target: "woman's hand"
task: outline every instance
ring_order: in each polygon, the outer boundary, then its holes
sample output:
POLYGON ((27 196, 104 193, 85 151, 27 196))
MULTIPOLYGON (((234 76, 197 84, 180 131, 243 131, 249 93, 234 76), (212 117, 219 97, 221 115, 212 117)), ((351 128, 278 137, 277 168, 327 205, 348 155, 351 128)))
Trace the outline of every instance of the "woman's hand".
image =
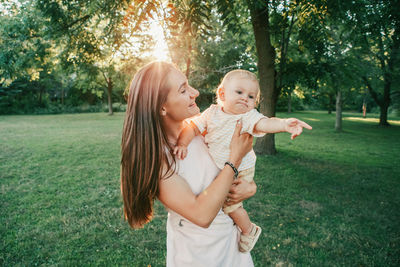
POLYGON ((240 179, 236 179, 233 183, 230 189, 229 193, 225 202, 225 204, 230 206, 231 205, 238 203, 251 197, 256 193, 257 189, 257 187, 254 181, 250 182, 240 179))
POLYGON ((253 142, 253 136, 247 133, 240 134, 241 128, 242 128, 242 124, 241 120, 239 120, 236 125, 234 133, 231 140, 230 147, 230 154, 229 161, 234 164, 235 168, 239 166, 241 162, 243 157, 249 152, 251 151, 253 142))

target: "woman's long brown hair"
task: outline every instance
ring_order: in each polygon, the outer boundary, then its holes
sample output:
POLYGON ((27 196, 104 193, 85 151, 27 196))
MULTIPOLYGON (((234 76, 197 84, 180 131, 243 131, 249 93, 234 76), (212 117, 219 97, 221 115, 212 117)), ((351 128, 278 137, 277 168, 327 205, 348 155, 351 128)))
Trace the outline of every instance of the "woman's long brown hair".
POLYGON ((160 113, 163 104, 165 103, 169 90, 167 83, 167 76, 174 66, 165 62, 154 62, 147 65, 138 71, 130 84, 126 114, 123 129, 121 147, 121 191, 123 199, 125 217, 132 228, 140 228, 152 219, 153 211, 153 203, 159 192, 159 182, 164 173, 170 173, 171 168, 168 162, 167 154, 171 149, 168 143, 167 138, 162 127, 160 113), (162 170, 162 166, 167 166, 168 170, 162 170))

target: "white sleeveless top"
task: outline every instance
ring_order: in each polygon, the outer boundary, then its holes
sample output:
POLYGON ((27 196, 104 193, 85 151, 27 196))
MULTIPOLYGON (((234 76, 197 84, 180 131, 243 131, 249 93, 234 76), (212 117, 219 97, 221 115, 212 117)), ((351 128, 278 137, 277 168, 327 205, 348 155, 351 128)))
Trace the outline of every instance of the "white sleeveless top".
MULTIPOLYGON (((210 267, 246 267, 254 266, 251 257, 250 253, 241 253, 238 249, 238 244, 239 232, 231 218, 220 210, 213 222, 208 228, 204 228, 197 226, 173 211, 169 211, 167 223, 167 267, 195 267, 199 266, 210 267)), ((210 156, 202 135, 194 138, 188 147, 188 156, 183 160, 177 160, 177 173, 186 180, 192 190, 196 194, 201 193, 214 179, 220 171, 215 164, 210 156)))

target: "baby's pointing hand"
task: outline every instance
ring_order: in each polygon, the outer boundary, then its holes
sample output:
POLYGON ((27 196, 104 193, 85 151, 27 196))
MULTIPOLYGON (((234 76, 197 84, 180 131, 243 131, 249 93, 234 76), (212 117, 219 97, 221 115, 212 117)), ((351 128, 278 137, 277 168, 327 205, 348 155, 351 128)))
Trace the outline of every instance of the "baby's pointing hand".
POLYGON ((301 134, 304 127, 305 128, 311 130, 312 128, 311 126, 304 122, 295 118, 288 118, 290 119, 286 119, 286 123, 285 130, 290 133, 291 133, 291 138, 292 140, 301 134))

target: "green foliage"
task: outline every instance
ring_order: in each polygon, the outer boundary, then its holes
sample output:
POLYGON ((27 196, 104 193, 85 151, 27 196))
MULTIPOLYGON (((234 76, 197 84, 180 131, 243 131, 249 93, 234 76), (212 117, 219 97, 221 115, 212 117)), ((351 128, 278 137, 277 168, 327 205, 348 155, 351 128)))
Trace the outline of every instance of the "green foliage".
MULTIPOLYGON (((301 111, 305 109, 305 105, 303 99, 300 98, 295 95, 293 96, 292 94, 291 99, 291 112, 296 111, 301 111)), ((278 112, 287 112, 288 110, 289 95, 288 94, 284 94, 279 97, 276 108, 278 112)))
POLYGON ((365 100, 369 109, 373 109, 385 102, 391 105, 390 110, 400 110, 399 92, 400 68, 398 51, 399 41, 399 5, 397 0, 383 2, 322 0, 304 1, 264 1, 203 1, 179 0, 166 3, 161 1, 90 1, 30 0, 1 2, 2 14, 0 21, 0 114, 72 110, 74 106, 100 106, 108 101, 108 89, 113 102, 124 103, 124 91, 136 70, 152 59, 148 55, 155 41, 146 33, 154 19, 161 23, 173 61, 188 75, 190 83, 201 92, 199 105, 207 107, 214 98, 214 91, 225 73, 234 68, 242 68, 258 73, 256 46, 249 7, 265 8, 269 12, 270 38, 273 49, 275 74, 274 79, 278 95, 278 109, 283 110, 289 95, 293 96, 295 90, 301 90, 305 99, 293 97, 293 109, 305 108, 333 110, 336 91, 340 88, 344 98, 343 109, 359 110, 365 100))
POLYGON ((74 1, 70 2, 60 1, 37 1, 33 0, 1 4, 7 15, 1 17, 0 33, 4 37, 0 41, 0 114, 58 112, 80 110, 82 105, 98 105, 107 100, 107 96, 110 90, 111 98, 118 102, 125 102, 123 92, 133 73, 124 71, 125 62, 133 62, 136 55, 132 56, 132 52, 140 53, 144 51, 151 42, 145 35, 141 35, 142 41, 148 41, 145 48, 143 44, 135 51, 126 47, 127 38, 133 38, 129 31, 129 27, 121 28, 121 21, 124 16, 125 1, 105 1, 74 1))
POLYGON ((201 90, 201 92, 214 94, 217 87, 226 73, 233 69, 242 68, 253 72, 257 71, 254 41, 254 37, 251 31, 251 26, 244 24, 240 25, 241 31, 235 33, 226 29, 214 12, 210 16, 210 25, 212 29, 205 37, 199 38, 195 44, 195 48, 197 55, 192 63, 193 67, 193 71, 190 77, 190 81, 193 86, 201 90))

